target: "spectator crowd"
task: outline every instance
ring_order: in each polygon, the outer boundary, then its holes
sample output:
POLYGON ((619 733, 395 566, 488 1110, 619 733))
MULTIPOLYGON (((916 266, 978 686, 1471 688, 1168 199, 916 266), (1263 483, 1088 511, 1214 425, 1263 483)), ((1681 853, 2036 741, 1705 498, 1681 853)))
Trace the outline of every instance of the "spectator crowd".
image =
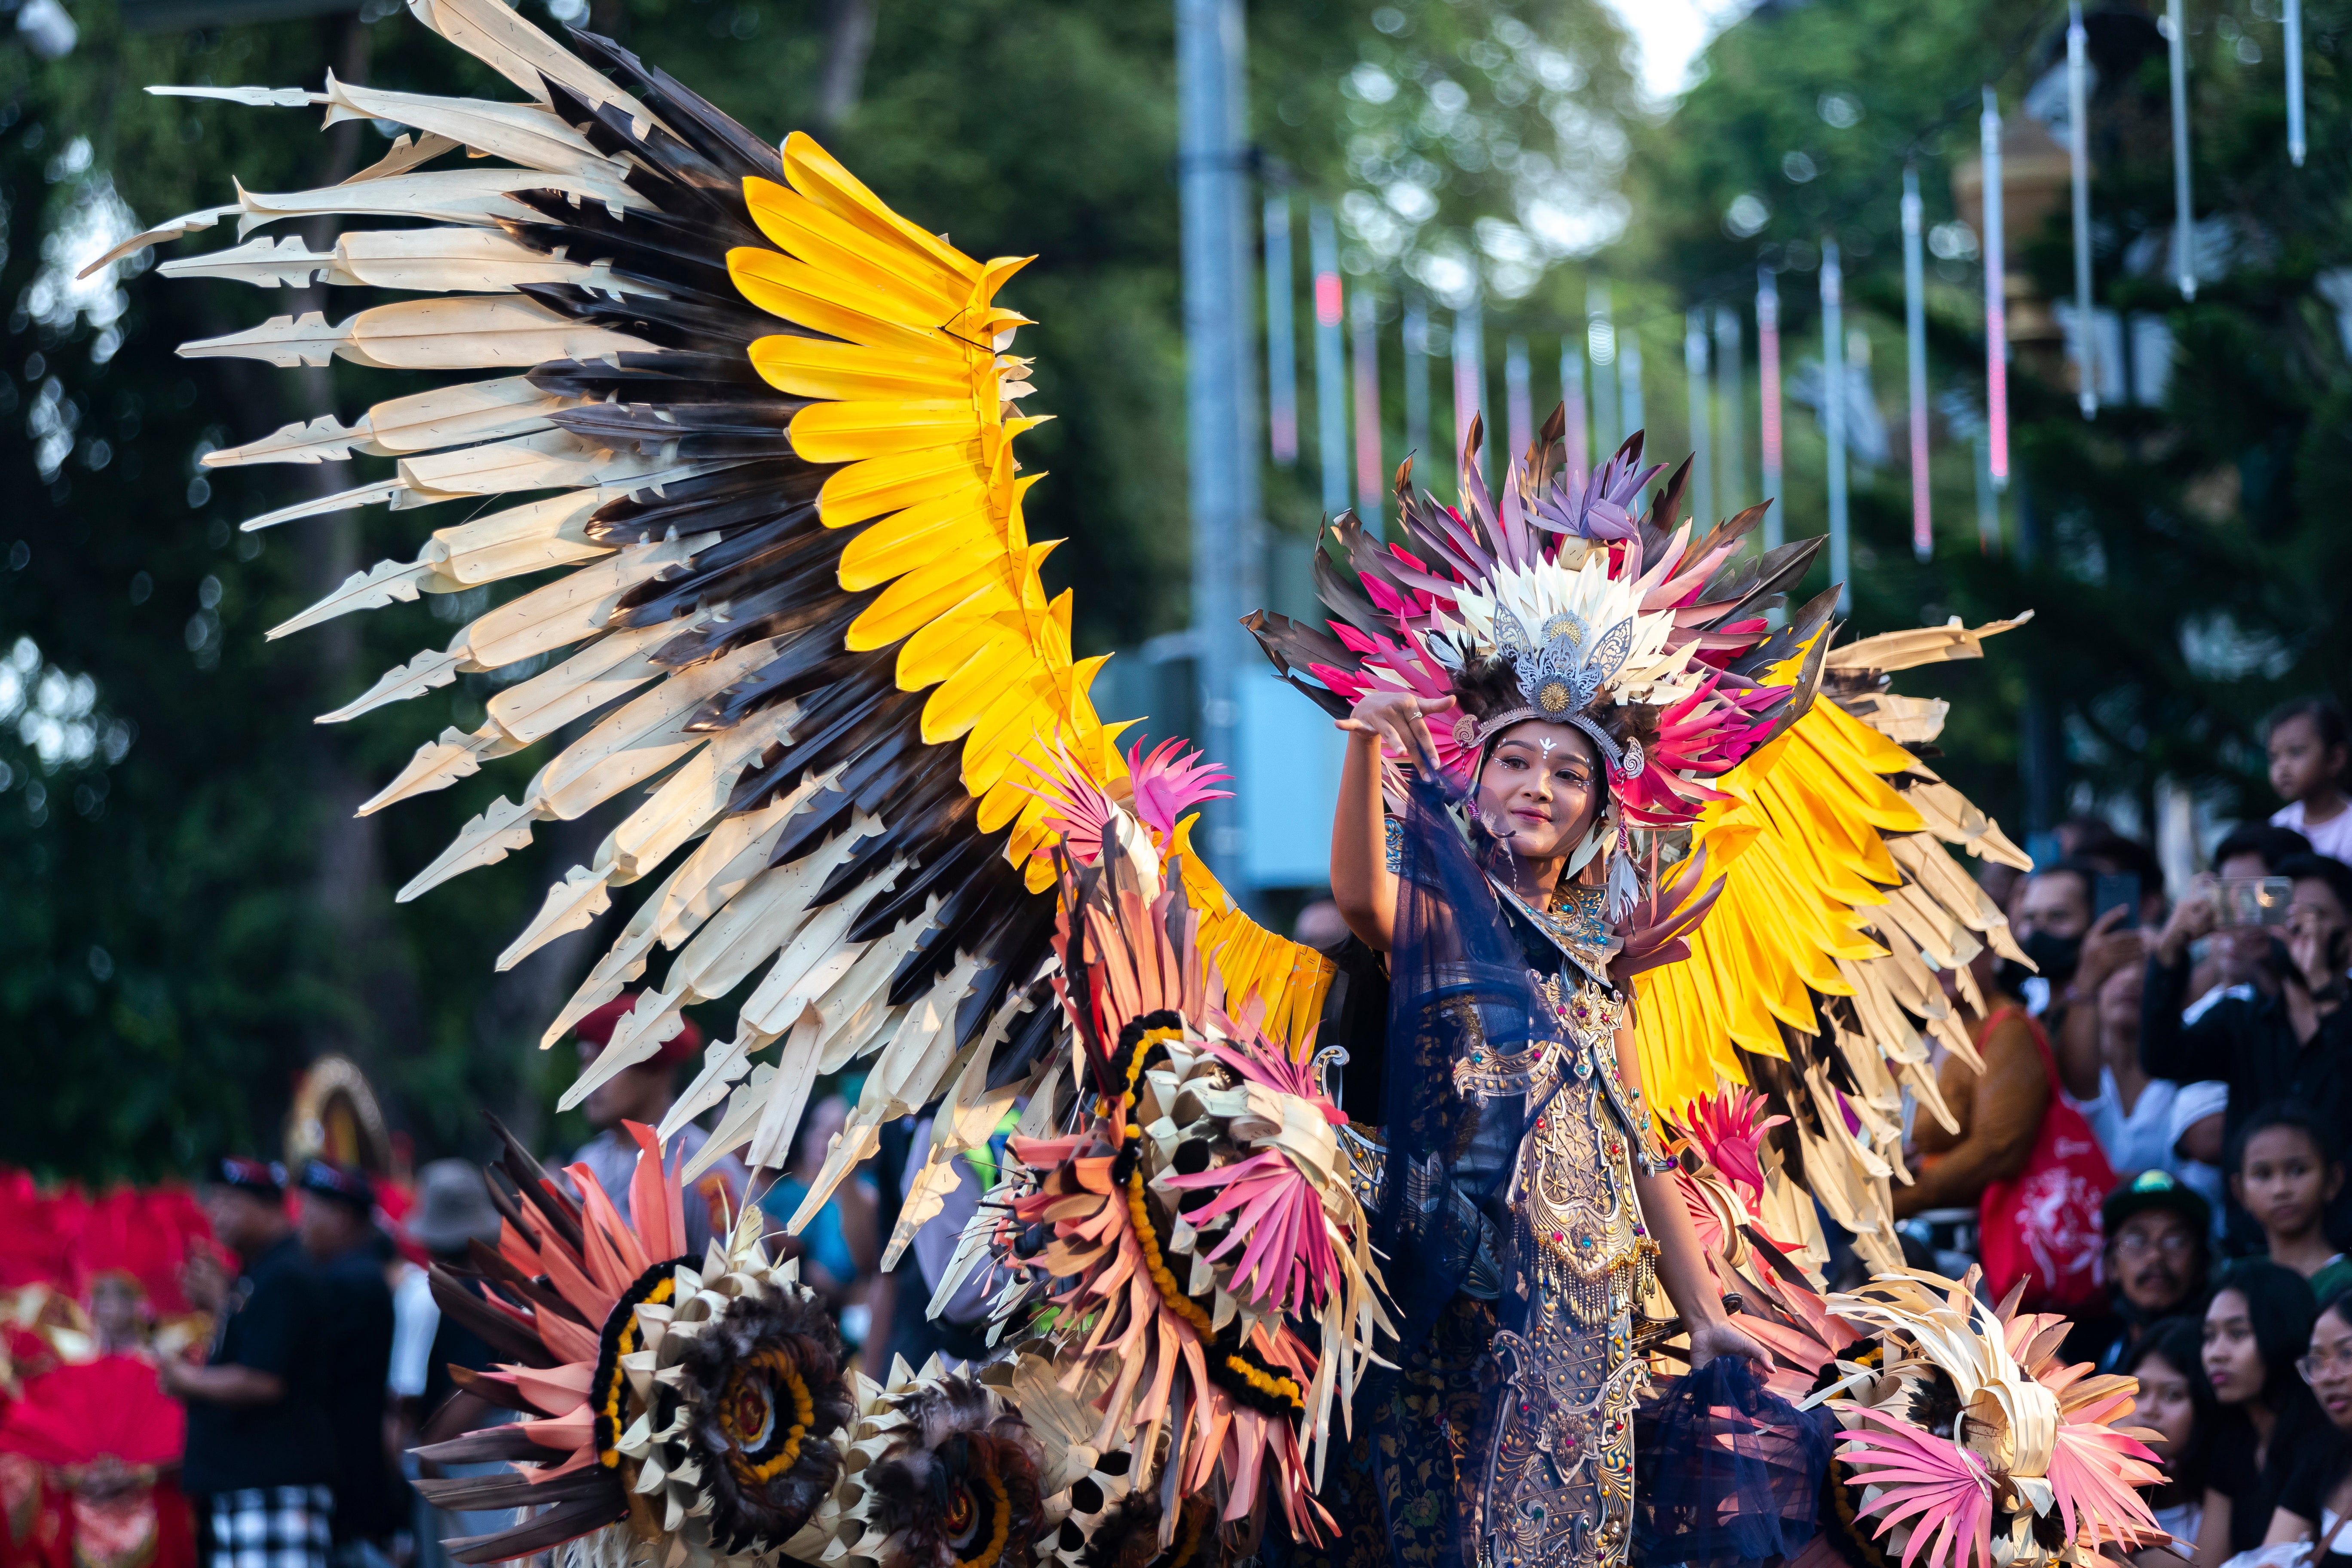
POLYGON ((1905 1152, 1910 1181, 1894 1191, 1907 1260, 1954 1275, 1980 1260, 1992 1296, 2021 1286, 2027 1303, 2073 1317, 2066 1358, 2140 1380, 2137 1420, 2163 1436, 2159 1522, 2194 1548, 2198 1568, 2296 1542, 2313 1548, 2249 1562, 2352 1567, 2352 1194, 2345 1179, 2344 1140, 2352 1114, 2352 819, 2345 716, 2332 702, 2306 699, 2275 711, 2265 727, 2272 784, 2285 805, 2267 819, 2234 826, 2211 848, 2211 870, 2169 896, 2155 853, 2094 817, 2063 824, 2059 856, 2023 876, 1988 865, 1983 888, 2008 918, 2016 952, 1985 952, 1946 984, 1982 1067, 1945 1052, 1937 1068, 1949 1123, 1915 1109, 1905 1152))

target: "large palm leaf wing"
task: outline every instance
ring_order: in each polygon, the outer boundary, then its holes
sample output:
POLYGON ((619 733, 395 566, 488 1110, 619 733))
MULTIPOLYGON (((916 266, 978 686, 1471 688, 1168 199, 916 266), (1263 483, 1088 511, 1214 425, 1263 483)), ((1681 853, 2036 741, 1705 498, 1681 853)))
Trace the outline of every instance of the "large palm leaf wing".
MULTIPOLYGON (((1119 790, 1129 768, 1088 695, 1100 659, 1073 656, 1069 595, 1048 595, 1022 513, 1024 362, 1008 352, 1024 319, 995 298, 1021 259, 976 260, 895 213, 805 134, 771 147, 656 68, 584 33, 566 47, 494 0, 412 0, 420 21, 523 89, 524 101, 491 103, 327 82, 324 89, 163 89, 407 125, 387 159, 339 186, 289 194, 249 193, 139 236, 125 250, 236 222, 241 243, 160 269, 273 287, 362 284, 419 295, 331 322, 313 312, 183 347, 184 354, 491 374, 378 405, 348 426, 330 413, 208 458, 213 465, 393 458, 393 471, 251 521, 254 529, 352 506, 485 505, 488 515, 433 530, 415 558, 362 572, 272 636, 351 612, 548 573, 323 718, 341 722, 481 671, 544 665, 496 693, 478 730, 445 730, 362 809, 464 784, 487 761, 566 735, 519 797, 497 796, 400 893, 404 900, 528 844, 536 822, 574 818, 632 787, 648 792, 593 856, 554 885, 500 965, 596 920, 626 883, 654 884, 547 1031, 547 1043, 670 955, 572 1098, 658 1047, 688 1005, 741 994, 737 1033, 715 1045, 663 1131, 726 1101, 708 1157, 743 1145, 756 1164, 782 1159, 814 1076, 863 1056, 877 1058, 833 1173, 868 1152, 882 1123, 956 1088, 970 1096, 1020 1077, 1056 1023, 1043 990, 1054 912, 1049 805, 1034 789, 1036 764, 1065 756, 1102 788, 1119 790), (343 232, 327 251, 250 233, 289 217, 325 214, 401 223, 343 232)), ((1181 869, 1213 962, 1295 1043, 1313 1026, 1328 965, 1251 922, 1190 855, 1181 869)))

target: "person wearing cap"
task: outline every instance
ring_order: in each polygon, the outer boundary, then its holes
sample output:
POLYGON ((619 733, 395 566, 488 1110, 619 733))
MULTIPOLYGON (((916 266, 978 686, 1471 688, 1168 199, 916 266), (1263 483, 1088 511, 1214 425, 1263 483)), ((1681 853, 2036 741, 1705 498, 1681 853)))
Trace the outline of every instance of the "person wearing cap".
POLYGON ((320 1288, 322 1387, 336 1462, 333 1559, 339 1568, 365 1568, 390 1562, 385 1545, 402 1519, 386 1434, 387 1389, 395 1317, 383 1261, 384 1237, 374 1222, 375 1194, 369 1177, 356 1170, 313 1158, 304 1163, 299 1178, 299 1234, 319 1275, 320 1288))
POLYGON ((183 1281, 191 1303, 215 1315, 215 1337, 205 1365, 166 1359, 157 1370, 162 1388, 189 1407, 183 1485, 195 1501, 210 1568, 326 1568, 331 1538, 335 1464, 331 1433, 320 1396, 317 1347, 320 1300, 316 1276, 287 1215, 283 1168, 236 1156, 217 1163, 203 1197, 216 1238, 236 1255, 239 1272, 233 1282, 208 1251, 192 1252, 183 1281))
MULTIPOLYGON (((591 1091, 582 1108, 598 1134, 572 1155, 573 1162, 588 1164, 625 1220, 629 1217, 629 1192, 639 1148, 622 1125, 628 1121, 656 1128, 675 1102, 677 1070, 696 1055, 704 1042, 690 1018, 646 1059, 620 1070, 591 1091)), ((696 1256, 741 1211, 750 1174, 738 1157, 723 1154, 687 1187, 684 1206, 688 1252, 696 1256)), ((582 1018, 573 1030, 583 1069, 594 1064, 636 1003, 636 994, 625 992, 582 1018)), ((705 1129, 689 1122, 665 1143, 665 1158, 690 1163, 709 1138, 705 1129)))
POLYGON ((2133 1344, 2158 1321, 2196 1310, 2205 1292, 2210 1258, 2210 1208, 2203 1197, 2164 1170, 2145 1170, 2123 1183, 2105 1201, 2101 1213, 2105 1237, 2104 1269, 2110 1306, 2105 1313, 2086 1313, 2075 1321, 2061 1351, 2067 1363, 2090 1362, 2100 1373, 2115 1371, 2133 1344))

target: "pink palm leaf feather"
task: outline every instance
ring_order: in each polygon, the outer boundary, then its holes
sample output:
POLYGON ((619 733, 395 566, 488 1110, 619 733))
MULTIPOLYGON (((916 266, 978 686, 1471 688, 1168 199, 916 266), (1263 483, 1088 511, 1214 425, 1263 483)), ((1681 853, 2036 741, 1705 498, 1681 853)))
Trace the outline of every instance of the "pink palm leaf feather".
POLYGON ((1854 1483, 1880 1489, 1880 1496, 1860 1510, 1864 1516, 1878 1516, 1877 1535, 1882 1536, 1907 1521, 1912 1531, 1900 1561, 1908 1568, 1925 1549, 1933 1568, 1990 1568, 1991 1483, 1981 1463, 1949 1441, 1866 1406, 1841 1405, 1841 1412, 1866 1424, 1842 1433, 1840 1456, 1854 1483))

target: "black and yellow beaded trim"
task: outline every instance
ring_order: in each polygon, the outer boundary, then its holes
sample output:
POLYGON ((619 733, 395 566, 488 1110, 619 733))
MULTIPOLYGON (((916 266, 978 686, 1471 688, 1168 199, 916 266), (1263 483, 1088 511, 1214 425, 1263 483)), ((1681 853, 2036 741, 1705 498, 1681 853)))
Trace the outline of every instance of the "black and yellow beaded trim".
POLYGON ((1240 1403, 1270 1415, 1287 1418, 1303 1413, 1306 1407, 1303 1391, 1286 1370, 1275 1366, 1252 1349, 1237 1331, 1212 1345, 1206 1366, 1211 1381, 1233 1394, 1240 1403))
POLYGON ((618 1363, 621 1357, 640 1348, 640 1331, 634 1310, 638 1304, 666 1305, 675 1298, 675 1269, 694 1260, 683 1256, 651 1267, 632 1282, 607 1315, 599 1336, 599 1354, 591 1385, 589 1405, 594 1413, 594 1440, 601 1465, 616 1468, 620 1457, 617 1449, 626 1391, 626 1379, 618 1363))
POLYGON ((1167 1306, 1192 1327, 1205 1342, 1213 1337, 1212 1316, 1184 1291, 1166 1265, 1163 1242, 1148 1202, 1146 1183, 1139 1162, 1129 1161, 1125 1179, 1129 1216, 1145 1259, 1147 1272, 1167 1306))
POLYGON ((1150 1060, 1153 1048, 1183 1038, 1184 1026, 1181 1014, 1162 1008, 1129 1020, 1121 1029, 1109 1063, 1115 1081, 1123 1087, 1118 1103, 1122 1112, 1131 1111, 1136 1103, 1140 1077, 1150 1060))

